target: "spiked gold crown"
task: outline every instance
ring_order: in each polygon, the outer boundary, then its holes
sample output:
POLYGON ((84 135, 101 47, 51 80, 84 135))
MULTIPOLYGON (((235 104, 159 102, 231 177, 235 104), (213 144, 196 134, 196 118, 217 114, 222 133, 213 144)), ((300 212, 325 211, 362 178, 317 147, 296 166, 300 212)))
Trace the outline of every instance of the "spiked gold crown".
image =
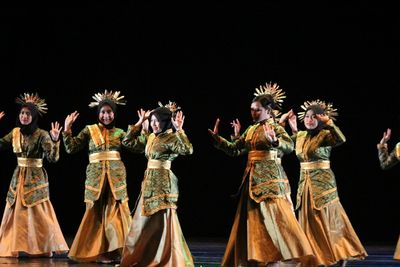
POLYGON ((330 119, 335 120, 338 115, 337 109, 334 108, 332 103, 327 103, 318 99, 317 100, 307 101, 306 100, 302 106, 301 104, 301 108, 305 111, 298 112, 298 116, 301 121, 303 121, 305 116, 306 111, 312 106, 318 106, 322 109, 324 110, 324 114, 328 116, 330 119))
POLYGON ((105 100, 109 100, 113 102, 117 105, 126 105, 126 100, 122 99, 124 98, 124 96, 120 95, 120 91, 114 91, 116 92, 106 90, 102 93, 97 93, 93 96, 91 97, 96 101, 91 102, 89 105, 90 108, 95 107, 99 105, 100 103, 101 102, 105 100))
POLYGON ((160 107, 164 107, 168 108, 174 115, 178 110, 181 110, 181 106, 180 108, 176 103, 176 102, 169 101, 169 103, 165 105, 163 105, 159 100, 158 104, 160 107))
POLYGON ((286 98, 285 93, 279 86, 277 83, 268 82, 264 85, 260 85, 259 88, 255 88, 255 92, 254 94, 255 96, 266 95, 271 95, 275 103, 281 108, 282 102, 283 104, 283 99, 286 98))
POLYGON ((21 105, 25 105, 28 103, 30 103, 34 105, 37 109, 40 115, 46 114, 48 109, 44 99, 40 98, 38 94, 39 93, 24 93, 20 95, 20 96, 16 98, 16 103, 20 104, 21 105))

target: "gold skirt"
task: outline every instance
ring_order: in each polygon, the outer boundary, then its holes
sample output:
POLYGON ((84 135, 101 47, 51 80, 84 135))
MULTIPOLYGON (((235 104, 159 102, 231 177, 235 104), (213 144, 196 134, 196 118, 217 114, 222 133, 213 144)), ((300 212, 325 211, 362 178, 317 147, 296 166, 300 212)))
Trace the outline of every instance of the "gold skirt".
POLYGON ((396 247, 396 248, 394 256, 394 259, 399 260, 400 260, 400 236, 396 247))
POLYGON ((286 198, 277 198, 271 199, 258 203, 249 198, 248 185, 243 188, 229 239, 222 261, 222 266, 258 266, 272 262, 292 260, 305 263, 308 262, 313 262, 313 253, 309 243, 296 218, 293 212, 291 204, 286 198))
POLYGON ((54 210, 50 200, 43 202, 32 207, 27 207, 23 206, 20 196, 22 195, 20 191, 17 191, 15 203, 11 206, 7 203, 5 208, 0 230, 0 257, 17 257, 20 252, 26 253, 32 255, 49 255, 53 252, 59 254, 66 253, 69 249, 61 230, 54 210))
POLYGON ((193 259, 182 232, 178 218, 177 213, 175 209, 163 209, 148 217, 142 215, 142 208, 143 198, 141 197, 134 215, 129 233, 126 239, 126 243, 122 255, 120 267, 137 266, 189 267, 194 267, 193 259))
POLYGON ((83 262, 102 260, 119 260, 126 236, 128 232, 131 219, 128 202, 121 203, 115 200, 111 192, 107 182, 104 185, 100 198, 91 205, 88 202, 85 213, 68 255, 69 258, 76 261, 83 262))
POLYGON ((319 265, 330 265, 334 264, 340 260, 360 260, 366 257, 367 253, 362 245, 351 224, 340 202, 338 201, 332 203, 320 210, 313 209, 312 202, 312 196, 309 179, 306 179, 304 190, 302 197, 302 205, 299 214, 299 222, 311 244, 319 265))

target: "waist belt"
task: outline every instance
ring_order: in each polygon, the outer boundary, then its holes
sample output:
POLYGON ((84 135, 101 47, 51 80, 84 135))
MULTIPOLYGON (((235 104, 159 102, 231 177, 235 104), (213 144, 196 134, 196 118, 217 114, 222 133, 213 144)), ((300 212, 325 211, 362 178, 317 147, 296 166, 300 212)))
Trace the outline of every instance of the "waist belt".
POLYGON ((274 160, 278 163, 280 164, 282 159, 278 158, 277 151, 274 150, 270 151, 263 151, 253 150, 248 153, 248 160, 251 161, 270 160, 274 160))
POLYGON ((96 163, 101 161, 110 160, 108 161, 115 160, 121 160, 120 153, 117 151, 105 151, 103 152, 93 153, 89 155, 89 162, 92 163, 96 163))
POLYGON ((27 158, 19 157, 17 158, 18 166, 23 167, 34 167, 41 168, 43 164, 43 160, 38 158, 27 158))
POLYGON ((167 160, 166 161, 160 160, 149 159, 148 161, 147 168, 150 169, 168 169, 168 171, 171 167, 171 161, 167 160))
POLYGON ((330 167, 330 161, 328 160, 325 160, 321 161, 305 162, 301 162, 300 165, 302 170, 322 169, 329 169, 330 167))

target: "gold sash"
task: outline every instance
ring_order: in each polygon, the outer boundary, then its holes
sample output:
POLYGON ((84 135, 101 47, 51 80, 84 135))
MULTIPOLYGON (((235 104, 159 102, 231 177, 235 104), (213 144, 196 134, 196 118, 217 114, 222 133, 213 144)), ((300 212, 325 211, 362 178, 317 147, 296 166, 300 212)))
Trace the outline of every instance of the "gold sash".
POLYGON ((168 169, 168 171, 171 167, 171 161, 167 160, 161 160, 149 159, 148 162, 147 168, 150 169, 168 169))
POLYGON ((305 162, 301 162, 300 165, 302 170, 322 169, 329 169, 330 167, 330 161, 328 160, 320 160, 322 161, 305 162))
POLYGON ((117 151, 105 151, 103 152, 93 153, 89 155, 89 162, 92 163, 96 163, 102 161, 109 160, 107 161, 114 160, 121 160, 120 153, 117 151))
POLYGON ((22 152, 21 145, 21 136, 20 129, 21 128, 17 127, 13 129, 12 136, 12 140, 13 152, 16 153, 20 153, 22 152))
POLYGON ((41 168, 43 165, 43 160, 38 158, 27 158, 19 157, 17 158, 18 166, 21 167, 34 167, 41 168))
POLYGON ((91 137, 93 141, 96 146, 100 146, 104 144, 105 142, 104 138, 98 125, 96 124, 94 125, 89 125, 88 127, 91 137))
POLYGON ((253 150, 248 153, 248 160, 251 161, 270 160, 274 160, 278 163, 280 164, 281 163, 281 159, 279 158, 278 157, 277 151, 273 150, 269 151, 265 151, 253 150))

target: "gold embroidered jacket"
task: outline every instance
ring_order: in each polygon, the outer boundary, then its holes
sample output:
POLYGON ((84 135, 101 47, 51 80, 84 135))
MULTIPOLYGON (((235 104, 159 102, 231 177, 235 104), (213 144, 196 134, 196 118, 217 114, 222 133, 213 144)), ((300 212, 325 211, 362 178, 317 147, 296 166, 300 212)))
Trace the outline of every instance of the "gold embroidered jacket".
MULTIPOLYGON (((142 213, 146 216, 150 216, 160 210, 165 209, 172 208, 176 209, 179 193, 177 178, 170 168, 162 167, 150 167, 149 164, 144 174, 141 192, 143 199, 142 213)), ((172 132, 172 130, 167 130, 166 132, 158 134, 157 136, 153 133, 149 135, 142 133, 141 140, 135 140, 135 136, 132 136, 132 131, 128 130, 126 137, 123 142, 129 143, 133 142, 142 144, 141 147, 150 163, 150 161, 157 161, 159 164, 166 163, 170 164, 174 160, 180 155, 188 155, 193 153, 193 147, 183 130, 172 132)), ((139 149, 139 145, 134 146, 139 149)))
MULTIPOLYGON (((329 122, 327 127, 314 136, 310 136, 307 131, 299 131, 297 134, 293 135, 295 142, 295 152, 300 162, 306 162, 329 161, 332 148, 342 144, 346 141, 345 137, 338 127, 333 122, 329 122)), ((306 180, 307 178, 311 184, 311 189, 313 208, 320 209, 332 202, 339 200, 337 189, 335 176, 331 168, 317 168, 308 170, 300 169, 300 176, 297 193, 297 197, 296 210, 301 206, 301 197, 303 193, 306 180)))
POLYGON ((389 169, 395 165, 400 162, 400 142, 396 144, 396 145, 392 152, 389 155, 387 144, 379 144, 377 145, 378 151, 378 158, 379 156, 380 165, 383 170, 389 169))
MULTIPOLYGON (((92 203, 98 199, 102 190, 104 182, 108 182, 114 198, 123 202, 128 201, 126 178, 126 170, 124 164, 121 160, 100 160, 100 161, 88 164, 86 171, 85 190, 85 202, 92 203)), ((132 146, 126 146, 121 142, 125 136, 125 132, 121 129, 117 128, 108 129, 99 124, 87 125, 77 136, 73 137, 71 133, 63 132, 63 139, 65 148, 67 153, 75 153, 88 146, 88 151, 89 155, 95 153, 113 151, 120 152, 122 144, 131 151, 136 151, 134 147, 135 143, 133 141, 132 146)), ((132 131, 136 134, 140 133, 140 128, 133 128, 132 131)))
MULTIPOLYGON (((40 160, 46 157, 49 162, 57 162, 59 158, 59 142, 53 142, 48 132, 38 128, 30 135, 24 135, 20 132, 20 128, 16 127, 7 135, 0 139, 0 150, 11 149, 11 147, 18 158, 40 160)), ((17 166, 12 177, 7 195, 7 201, 10 205, 14 205, 16 194, 19 188, 23 194, 20 198, 24 206, 31 207, 43 202, 49 200, 49 185, 47 173, 43 167, 23 167, 17 166)))
MULTIPOLYGON (((257 152, 274 153, 280 157, 284 154, 292 152, 294 148, 293 141, 282 126, 271 119, 267 121, 275 131, 278 142, 275 144, 270 143, 266 138, 262 124, 257 123, 247 128, 245 132, 236 140, 231 142, 218 135, 213 136, 216 141, 215 147, 232 156, 237 156, 248 153, 257 152)), ((242 186, 248 176, 249 178, 249 193, 251 198, 258 203, 269 198, 284 198, 288 190, 288 181, 285 173, 280 163, 275 159, 265 158, 254 160, 249 157, 243 177, 242 186)))

